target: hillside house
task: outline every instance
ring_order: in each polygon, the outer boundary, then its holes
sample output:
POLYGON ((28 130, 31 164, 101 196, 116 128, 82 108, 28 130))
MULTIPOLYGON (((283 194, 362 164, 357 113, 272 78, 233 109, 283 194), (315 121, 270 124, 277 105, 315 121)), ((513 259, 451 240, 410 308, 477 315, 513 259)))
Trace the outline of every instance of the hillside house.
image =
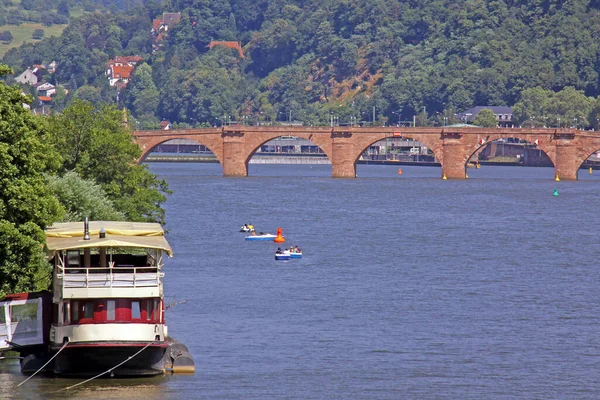
POLYGON ((119 81, 126 83, 128 83, 131 77, 131 73, 132 73, 135 67, 127 65, 125 66, 114 66, 110 68, 108 73, 109 83, 110 86, 114 86, 119 81))
POLYGON ((29 68, 28 67, 25 71, 18 76, 13 79, 19 83, 24 84, 28 84, 32 86, 38 83, 38 76, 29 68))
POLYGON ((153 20, 153 27, 151 32, 154 38, 153 43, 153 54, 161 46, 160 42, 164 39, 164 35, 168 30, 170 26, 173 26, 181 22, 181 13, 163 13, 162 19, 158 18, 153 20))
POLYGON ((56 72, 57 64, 55 61, 53 61, 47 65, 46 66, 47 71, 51 73, 52 74, 56 72))
POLYGON ((511 128, 515 126, 512 120, 512 111, 511 107, 503 106, 477 106, 455 115, 457 116, 455 117, 464 123, 472 123, 479 113, 484 109, 489 109, 493 112, 495 116, 498 121, 498 127, 507 128, 511 128))
POLYGON ((133 71, 138 63, 144 59, 139 56, 117 56, 107 63, 106 74, 108 77, 110 86, 115 86, 119 82, 119 89, 126 86, 130 79, 133 71))
POLYGON ((49 83, 46 82, 42 82, 35 85, 33 85, 36 89, 38 96, 49 96, 47 97, 54 95, 56 91, 56 87, 53 85, 49 83))
POLYGON ((170 26, 176 25, 176 24, 180 23, 181 19, 181 13, 163 13, 162 19, 153 19, 153 26, 152 33, 156 35, 161 31, 167 32, 170 26))
POLYGON ((172 128, 172 126, 171 122, 167 120, 162 120, 160 124, 161 130, 171 130, 172 128))

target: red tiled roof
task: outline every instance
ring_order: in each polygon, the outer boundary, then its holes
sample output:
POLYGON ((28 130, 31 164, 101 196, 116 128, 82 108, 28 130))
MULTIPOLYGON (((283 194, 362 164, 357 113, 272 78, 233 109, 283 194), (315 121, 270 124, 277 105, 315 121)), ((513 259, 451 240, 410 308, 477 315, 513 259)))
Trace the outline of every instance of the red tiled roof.
POLYGON ((50 96, 38 96, 38 99, 43 102, 50 102, 52 100, 50 96))
POLYGON ((124 65, 126 66, 113 66, 112 69, 112 78, 129 79, 131 74, 131 73, 134 69, 134 66, 124 65))
POLYGON ((211 41, 207 47, 210 49, 218 45, 237 50, 241 58, 245 58, 240 42, 232 41, 211 41))
POLYGON ((156 32, 159 29, 163 22, 163 20, 161 19, 154 19, 153 22, 153 28, 156 32))

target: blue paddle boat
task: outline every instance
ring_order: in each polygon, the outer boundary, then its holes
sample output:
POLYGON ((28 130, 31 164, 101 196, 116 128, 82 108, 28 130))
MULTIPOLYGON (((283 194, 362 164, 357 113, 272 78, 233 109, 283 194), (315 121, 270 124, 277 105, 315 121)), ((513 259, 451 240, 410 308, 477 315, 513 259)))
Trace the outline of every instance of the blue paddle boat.
POLYGON ((250 241, 273 241, 276 236, 276 235, 268 233, 263 233, 261 232, 260 234, 245 236, 245 240, 250 241))
POLYGON ((300 251, 290 251, 290 255, 292 259, 298 259, 302 258, 302 252, 300 251))
POLYGON ((283 251, 279 250, 275 253, 275 260, 289 260, 293 257, 291 257, 291 253, 287 250, 283 251))

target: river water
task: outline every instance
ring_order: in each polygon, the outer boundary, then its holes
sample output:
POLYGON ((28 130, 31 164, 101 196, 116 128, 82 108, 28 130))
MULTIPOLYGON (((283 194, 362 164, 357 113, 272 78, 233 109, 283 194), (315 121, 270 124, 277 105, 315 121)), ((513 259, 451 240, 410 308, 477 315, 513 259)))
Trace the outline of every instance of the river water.
POLYGON ((600 254, 597 248, 600 234, 600 171, 581 171, 579 182, 554 182, 552 168, 488 167, 468 170, 470 180, 442 181, 437 167, 402 167, 402 176, 394 166, 358 166, 358 179, 332 179, 330 165, 251 165, 248 178, 222 178, 219 164, 151 163, 150 170, 167 180, 173 192, 166 203, 168 237, 176 256, 166 264, 165 297, 173 306, 167 312, 170 334, 187 344, 196 361, 196 374, 132 380, 101 379, 65 392, 60 390, 79 381, 36 377, 18 389, 16 385, 24 379, 15 364, 5 363, 0 367, 0 397, 35 399, 407 399, 600 399, 600 290, 600 254), (273 254, 278 245, 271 242, 246 242, 238 229, 244 223, 253 223, 258 230, 272 232, 281 227, 289 245, 299 245, 305 252, 302 260, 275 261, 273 254))

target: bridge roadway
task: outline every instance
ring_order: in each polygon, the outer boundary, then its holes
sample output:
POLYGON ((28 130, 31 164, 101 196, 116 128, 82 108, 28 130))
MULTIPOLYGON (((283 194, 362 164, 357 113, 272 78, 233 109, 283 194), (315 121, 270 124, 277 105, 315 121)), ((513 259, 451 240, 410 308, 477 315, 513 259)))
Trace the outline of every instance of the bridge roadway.
POLYGON ((359 127, 258 126, 233 125, 217 128, 138 131, 133 132, 134 139, 142 149, 141 161, 158 145, 172 139, 189 139, 207 147, 215 154, 222 166, 224 176, 248 176, 248 161, 262 145, 271 140, 283 136, 292 136, 306 139, 319 146, 332 163, 332 176, 338 178, 356 178, 356 162, 364 150, 377 141, 392 137, 409 138, 420 142, 432 150, 436 158, 441 164, 441 174, 449 179, 464 179, 466 175, 466 165, 471 156, 482 149, 491 141, 503 138, 517 138, 537 144, 537 148, 545 152, 553 163, 556 177, 567 180, 576 180, 579 167, 587 158, 600 149, 600 132, 578 130, 567 128, 488 128, 466 127, 359 127))

